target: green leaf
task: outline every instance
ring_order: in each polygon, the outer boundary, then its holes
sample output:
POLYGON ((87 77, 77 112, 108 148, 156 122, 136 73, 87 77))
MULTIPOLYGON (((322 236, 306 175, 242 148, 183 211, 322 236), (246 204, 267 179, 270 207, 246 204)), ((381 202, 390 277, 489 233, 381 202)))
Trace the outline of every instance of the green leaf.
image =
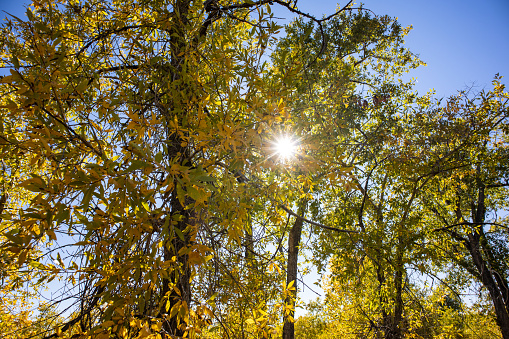
POLYGON ((199 176, 195 177, 196 180, 206 182, 214 182, 217 180, 212 177, 207 175, 197 175, 199 176))
POLYGON ((83 79, 77 87, 76 86, 76 91, 79 93, 83 93, 88 86, 89 80, 87 79, 84 80, 83 79))
POLYGON ((152 166, 151 165, 143 161, 137 160, 133 160, 131 164, 127 170, 127 172, 130 172, 150 166, 152 166))
POLYGON ((159 163, 162 161, 163 157, 163 156, 162 152, 158 152, 155 157, 156 162, 159 163))
POLYGON ((187 192, 188 194, 193 200, 198 201, 202 198, 202 193, 197 189, 191 186, 189 188, 188 186, 187 192))
POLYGON ((20 66, 18 58, 16 56, 12 56, 11 58, 11 62, 12 62, 15 68, 19 68, 20 66))
POLYGON ((29 265, 32 267, 43 270, 46 270, 47 268, 48 267, 43 264, 37 261, 30 261, 29 265))
POLYGON ((181 230, 176 227, 174 227, 174 230, 177 235, 181 241, 185 241, 185 239, 184 235, 181 230))

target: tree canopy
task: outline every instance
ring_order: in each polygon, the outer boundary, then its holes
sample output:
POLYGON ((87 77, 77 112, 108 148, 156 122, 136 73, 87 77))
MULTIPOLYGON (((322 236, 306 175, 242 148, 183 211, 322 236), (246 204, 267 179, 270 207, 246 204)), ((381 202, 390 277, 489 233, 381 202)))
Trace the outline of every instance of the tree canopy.
POLYGON ((10 15, 0 29, 0 66, 4 71, 0 81, 0 337, 5 338, 274 338, 317 337, 427 338, 474 337, 484 330, 472 319, 481 319, 490 335, 509 338, 507 189, 508 95, 498 75, 491 90, 478 93, 463 92, 442 102, 429 95, 418 96, 400 75, 424 63, 403 45, 408 30, 394 19, 349 2, 338 5, 337 11, 319 19, 299 10, 296 1, 276 0, 128 0, 120 1, 33 1, 24 20, 10 15), (324 275, 325 299, 309 305, 310 314, 295 321, 295 310, 304 281, 300 279, 304 257, 324 275), (477 288, 479 296, 469 305, 461 295, 468 287, 477 288), (273 13, 278 10, 297 17, 284 25, 273 13))

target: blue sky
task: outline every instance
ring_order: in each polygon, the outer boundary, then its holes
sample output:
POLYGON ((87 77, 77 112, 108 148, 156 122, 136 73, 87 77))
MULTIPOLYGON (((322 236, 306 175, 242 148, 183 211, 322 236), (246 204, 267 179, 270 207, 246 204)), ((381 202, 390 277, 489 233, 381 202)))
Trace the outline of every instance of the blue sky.
MULTIPOLYGON (((380 15, 386 14, 397 18, 403 26, 414 26, 406 40, 409 49, 420 57, 428 65, 412 72, 411 76, 418 79, 417 88, 421 94, 434 87, 437 97, 447 97, 468 86, 475 85, 477 89, 490 88, 491 81, 496 73, 506 77, 502 82, 508 84, 509 72, 509 0, 486 0, 482 1, 460 0, 364 0, 365 7, 380 15)), ((336 1, 324 0, 300 0, 298 3, 301 10, 319 16, 323 13, 332 13, 336 7, 336 1)), ((348 1, 343 1, 339 3, 343 5, 348 1)))

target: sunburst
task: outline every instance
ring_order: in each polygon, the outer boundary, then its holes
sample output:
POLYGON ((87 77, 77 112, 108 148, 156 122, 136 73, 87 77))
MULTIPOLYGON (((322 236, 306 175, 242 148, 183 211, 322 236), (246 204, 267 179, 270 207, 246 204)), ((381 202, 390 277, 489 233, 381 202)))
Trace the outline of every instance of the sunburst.
POLYGON ((297 141, 286 135, 284 135, 279 137, 279 138, 275 140, 274 145, 275 155, 277 155, 281 161, 285 162, 291 160, 296 155, 297 149, 297 141))

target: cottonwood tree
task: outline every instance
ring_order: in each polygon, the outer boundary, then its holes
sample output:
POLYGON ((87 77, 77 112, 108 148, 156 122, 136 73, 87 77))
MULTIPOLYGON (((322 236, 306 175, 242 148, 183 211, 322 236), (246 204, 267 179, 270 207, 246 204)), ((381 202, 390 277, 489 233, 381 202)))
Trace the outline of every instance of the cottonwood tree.
MULTIPOLYGON (((34 260, 41 253, 33 249, 25 249, 18 253, 18 258, 14 257, 6 249, 0 253, 0 324, 0 333, 10 335, 14 333, 23 333, 26 337, 30 333, 28 329, 32 323, 31 317, 32 311, 37 308, 38 296, 33 288, 39 277, 33 272, 29 270, 17 270, 19 260, 26 261, 34 260)), ((11 233, 15 231, 9 223, 3 222, 3 218, 7 217, 21 207, 23 202, 33 198, 34 194, 19 187, 20 183, 29 178, 29 173, 31 169, 31 165, 35 159, 21 150, 15 148, 5 136, 20 136, 25 126, 22 121, 13 120, 8 116, 1 116, 0 121, 1 168, 0 175, 0 243, 5 244, 10 241, 17 240, 11 233)), ((2 103, 14 98, 13 93, 6 91, 1 93, 2 103)), ((41 165, 40 170, 44 171, 45 167, 41 165)))
MULTIPOLYGON (((246 192, 240 188, 225 189, 236 180, 236 166, 244 166, 252 149, 259 149, 261 136, 280 115, 284 103, 274 90, 262 83, 260 76, 265 71, 260 56, 279 26, 265 18, 269 1, 253 2, 132 1, 93 2, 35 2, 27 12, 27 22, 13 17, 2 28, 2 64, 10 69, 10 75, 3 77, 3 114, 8 120, 23 122, 17 129, 5 130, 2 140, 5 152, 30 159, 29 166, 19 172, 28 178, 19 185, 34 195, 17 201, 9 192, 9 203, 17 202, 19 206, 3 214, 3 250, 19 270, 37 272, 42 282, 60 278, 68 287, 61 299, 74 298, 76 306, 71 318, 46 337, 77 335, 99 337, 148 335, 153 332, 161 335, 192 336, 213 316, 208 306, 201 305, 213 294, 192 285, 193 278, 210 257, 213 249, 199 241, 198 234, 210 225, 211 232, 226 232, 230 241, 239 241, 245 225, 246 206, 230 210, 218 208, 209 213, 209 199, 215 194, 214 204, 227 206, 228 200, 246 192), (248 14, 258 12, 252 20, 248 14)), ((288 2, 278 2, 280 6, 294 10, 288 2)))

